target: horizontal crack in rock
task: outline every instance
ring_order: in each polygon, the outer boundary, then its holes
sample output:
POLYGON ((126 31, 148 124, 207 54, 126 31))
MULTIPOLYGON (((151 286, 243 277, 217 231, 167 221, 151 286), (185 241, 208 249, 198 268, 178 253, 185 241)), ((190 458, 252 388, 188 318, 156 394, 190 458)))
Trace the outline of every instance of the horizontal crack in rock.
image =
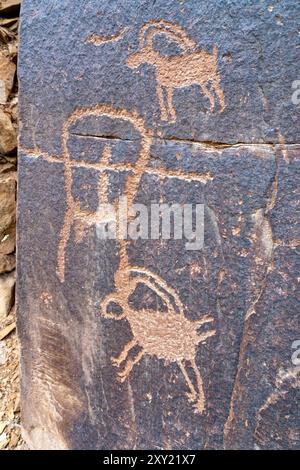
MULTIPOLYGON (((210 141, 206 140, 202 141, 190 138, 170 137, 163 137, 153 136, 149 136, 153 141, 174 142, 189 144, 193 144, 205 147, 205 148, 215 150, 219 150, 229 148, 251 147, 262 148, 262 149, 269 148, 275 149, 277 147, 281 147, 282 144, 274 142, 241 142, 229 143, 217 141, 210 141)), ((126 141, 130 142, 139 141, 139 138, 123 138, 118 136, 106 135, 102 135, 85 133, 76 133, 72 132, 74 133, 70 133, 71 136, 92 138, 106 140, 111 140, 126 141)), ((292 143, 288 144, 285 144, 285 147, 294 146, 300 145, 300 143, 292 143)))
POLYGON ((74 133, 70 133, 71 136, 80 137, 85 137, 98 139, 103 140, 112 140, 127 141, 131 142, 141 140, 136 138, 137 139, 120 138, 122 137, 108 135, 106 136, 94 134, 86 134, 74 133))

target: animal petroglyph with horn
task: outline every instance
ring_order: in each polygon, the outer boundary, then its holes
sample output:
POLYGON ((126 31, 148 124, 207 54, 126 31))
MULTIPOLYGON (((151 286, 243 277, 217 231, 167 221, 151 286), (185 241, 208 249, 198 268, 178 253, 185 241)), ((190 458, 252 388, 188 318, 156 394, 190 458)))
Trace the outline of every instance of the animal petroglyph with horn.
POLYGON ((213 52, 211 53, 201 49, 197 51, 197 45, 195 41, 189 37, 185 30, 177 25, 163 20, 148 22, 141 28, 139 38, 139 51, 128 56, 127 65, 131 68, 136 68, 145 63, 154 66, 156 70, 156 88, 159 101, 161 116, 161 120, 166 121, 176 121, 176 112, 173 103, 173 96, 175 88, 181 88, 195 84, 199 85, 203 93, 209 100, 211 113, 215 108, 215 94, 219 102, 219 112, 223 111, 225 107, 225 101, 223 91, 220 82, 221 80, 217 65, 218 55, 218 50, 217 46, 213 46, 213 52), (164 34, 170 40, 176 42, 182 51, 180 55, 167 57, 162 55, 156 51, 153 44, 155 36, 164 34))
POLYGON ((176 363, 180 369, 182 373, 189 391, 187 395, 188 399, 193 405, 196 412, 203 413, 205 409, 205 397, 202 377, 196 362, 197 347, 217 332, 211 329, 198 334, 197 330, 207 323, 213 322, 214 318, 206 314, 196 321, 191 321, 184 315, 184 307, 176 291, 171 287, 159 276, 147 270, 136 267, 130 267, 118 272, 115 278, 116 291, 106 297, 102 303, 102 315, 107 318, 118 320, 126 319, 130 326, 133 337, 125 346, 118 357, 113 357, 112 362, 117 368, 122 368, 118 374, 119 379, 122 383, 128 378, 134 366, 139 363, 145 354, 163 359, 166 365, 176 363), (151 309, 136 310, 129 305, 129 298, 138 285, 146 286, 161 299, 166 311, 159 311, 151 309), (117 304, 123 310, 120 314, 109 311, 109 305, 117 304), (135 348, 139 347, 139 351, 130 359, 129 355, 135 348), (194 375, 195 385, 189 373, 189 367, 194 375))

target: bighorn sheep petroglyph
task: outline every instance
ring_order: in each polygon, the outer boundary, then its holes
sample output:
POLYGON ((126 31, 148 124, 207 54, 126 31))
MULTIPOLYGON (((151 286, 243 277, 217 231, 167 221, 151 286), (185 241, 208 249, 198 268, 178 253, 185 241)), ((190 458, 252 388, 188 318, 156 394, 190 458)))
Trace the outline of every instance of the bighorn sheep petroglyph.
POLYGON ((196 363, 197 346, 216 334, 216 330, 210 329, 198 332, 203 325, 213 322, 214 318, 208 315, 203 315, 196 321, 189 320, 185 315, 185 309, 175 289, 168 285, 165 280, 156 274, 146 269, 130 266, 118 272, 115 279, 117 290, 108 295, 101 304, 102 316, 116 321, 126 319, 131 327, 132 338, 123 348, 118 357, 112 357, 112 363, 121 370, 118 374, 119 380, 123 382, 128 379, 132 370, 140 361, 145 354, 164 360, 166 366, 176 362, 183 375, 188 389, 187 398, 193 405, 195 412, 202 414, 205 410, 205 398, 202 375, 196 363), (144 285, 160 297, 166 309, 164 312, 148 309, 136 310, 129 305, 129 298, 138 285, 144 285), (109 306, 115 304, 121 307, 122 313, 118 314, 109 311, 109 306), (140 349, 130 356, 128 355, 138 347, 140 349), (194 384, 190 375, 196 379, 194 384))
POLYGON ((218 50, 217 46, 213 46, 213 52, 209 53, 204 50, 197 50, 197 43, 189 37, 185 30, 177 25, 163 20, 146 23, 141 29, 139 37, 139 51, 128 56, 127 65, 131 68, 136 68, 145 63, 153 65, 156 70, 157 92, 160 107, 161 117, 163 121, 176 121, 176 113, 172 101, 174 89, 189 86, 194 84, 198 84, 205 96, 209 99, 211 113, 215 108, 215 98, 213 92, 216 94, 219 102, 219 112, 223 111, 225 107, 225 101, 223 91, 220 84, 220 75, 217 68, 218 50), (167 57, 160 54, 154 48, 153 42, 155 35, 163 34, 169 39, 176 42, 182 51, 180 55, 167 57), (208 87, 210 82, 212 91, 208 87), (167 103, 165 105, 165 91, 167 103))

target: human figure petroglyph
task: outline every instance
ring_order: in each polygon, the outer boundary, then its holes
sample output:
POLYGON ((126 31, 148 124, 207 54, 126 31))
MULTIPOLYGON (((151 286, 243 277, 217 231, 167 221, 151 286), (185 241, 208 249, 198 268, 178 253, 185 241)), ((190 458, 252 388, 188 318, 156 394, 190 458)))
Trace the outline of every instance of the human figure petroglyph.
MULTIPOLYGON (((75 242, 80 243, 83 239, 88 228, 102 221, 100 213, 81 209, 80 204, 72 195, 73 168, 91 168, 98 172, 98 203, 107 203, 109 191, 108 173, 125 171, 127 175, 124 193, 130 207, 135 199, 143 175, 148 172, 160 178, 177 178, 189 181, 200 181, 205 183, 205 178, 195 174, 152 168, 149 165, 152 137, 149 130, 145 128, 143 120, 136 114, 106 105, 98 105, 94 107, 77 109, 65 122, 62 134, 62 156, 53 156, 34 150, 27 150, 26 154, 35 158, 39 156, 52 163, 60 163, 64 165, 66 209, 58 247, 57 264, 57 274, 62 283, 65 279, 65 262, 67 244, 73 228, 75 235, 75 242), (110 143, 105 144, 100 161, 91 163, 72 159, 68 146, 72 125, 87 117, 110 117, 112 119, 129 121, 140 136, 140 146, 137 162, 133 165, 111 162, 111 150, 110 143)), ((202 413, 205 408, 205 400, 202 377, 196 362, 198 344, 202 343, 215 334, 215 330, 210 330, 197 334, 202 325, 214 321, 211 316, 205 315, 194 323, 185 317, 185 309, 176 290, 169 286, 164 279, 149 270, 131 265, 128 256, 128 240, 117 236, 119 247, 119 264, 114 277, 114 291, 101 302, 101 316, 115 320, 127 319, 130 325, 133 337, 117 358, 112 358, 112 363, 119 368, 123 362, 125 367, 119 374, 119 379, 123 382, 128 379, 133 368, 142 358, 144 353, 164 360, 166 364, 176 363, 181 370, 189 391, 188 398, 194 405, 196 411, 202 413), (139 283, 146 286, 160 297, 166 309, 165 312, 148 309, 136 310, 129 305, 129 298, 139 283), (118 316, 108 311, 108 307, 113 301, 122 308, 122 314, 118 316), (127 357, 136 346, 142 348, 133 359, 127 357), (189 368, 193 371, 193 377, 190 377, 189 368)))
MULTIPOLYGON (((69 117, 64 124, 62 134, 62 155, 51 155, 37 148, 31 149, 19 149, 25 152, 28 157, 45 159, 48 163, 64 164, 64 171, 66 202, 66 209, 63 226, 61 230, 57 256, 57 275, 62 283, 65 279, 65 261, 67 244, 70 238, 72 227, 75 232, 75 242, 81 243, 87 230, 101 222, 101 213, 82 209, 78 200, 73 197, 72 190, 73 177, 72 172, 74 168, 81 168, 93 170, 98 174, 98 197, 99 203, 106 203, 108 195, 108 174, 113 173, 124 173, 128 174, 127 183, 127 199, 128 205, 132 205, 138 185, 144 173, 152 175, 160 179, 173 178, 189 182, 198 182, 205 184, 213 178, 209 173, 201 174, 179 170, 151 167, 149 164, 151 143, 154 138, 149 129, 145 128, 143 120, 136 113, 100 104, 93 107, 76 109, 69 117), (111 162, 111 144, 115 140, 109 137, 99 161, 93 162, 82 160, 72 160, 68 147, 68 140, 71 134, 70 127, 87 117, 109 117, 120 121, 124 120, 130 122, 135 129, 140 135, 141 148, 137 163, 117 163, 111 162)), ((106 138, 98 136, 102 139, 106 138)))
MULTIPOLYGON (((134 195, 148 161, 151 141, 144 126, 142 119, 137 114, 127 112, 126 110, 116 109, 108 105, 97 105, 92 108, 87 108, 77 109, 69 118, 64 125, 62 135, 63 157, 65 169, 65 185, 67 209, 64 219, 64 224, 61 233, 58 251, 58 276, 63 282, 65 274, 65 255, 67 243, 70 237, 72 227, 75 222, 76 238, 77 243, 82 241, 86 228, 101 222, 98 212, 90 212, 81 210, 79 204, 74 198, 72 192, 72 169, 74 165, 68 147, 68 140, 71 126, 86 117, 106 117, 116 119, 129 121, 133 126, 141 135, 140 141, 141 145, 138 164, 135 165, 134 169, 127 178, 127 187, 133 189, 134 195)), ((99 204, 107 202, 108 192, 108 185, 107 172, 103 170, 99 174, 98 194, 99 204)), ((109 172, 110 168, 110 147, 106 145, 103 153, 102 164, 109 172)), ((128 197, 128 203, 132 204, 133 198, 128 197)))
POLYGON ((214 111, 215 107, 215 98, 213 92, 216 94, 219 102, 219 113, 225 109, 225 100, 222 88, 220 83, 221 79, 218 70, 217 62, 218 58, 218 48, 214 45, 212 53, 202 50, 197 50, 197 46, 194 40, 189 37, 184 29, 172 23, 162 20, 148 22, 141 28, 139 39, 139 51, 128 56, 127 65, 131 68, 136 68, 145 63, 153 65, 156 70, 156 88, 159 101, 161 116, 161 120, 166 121, 176 121, 176 113, 173 103, 173 95, 175 89, 195 84, 199 85, 205 96, 209 99, 210 105, 210 112, 214 111), (161 55, 154 49, 153 44, 154 37, 159 34, 164 34, 169 39, 176 42, 183 52, 179 55, 170 57, 165 57, 161 55), (212 91, 208 88, 210 82, 212 91), (165 102, 164 91, 166 94, 166 105, 165 102))

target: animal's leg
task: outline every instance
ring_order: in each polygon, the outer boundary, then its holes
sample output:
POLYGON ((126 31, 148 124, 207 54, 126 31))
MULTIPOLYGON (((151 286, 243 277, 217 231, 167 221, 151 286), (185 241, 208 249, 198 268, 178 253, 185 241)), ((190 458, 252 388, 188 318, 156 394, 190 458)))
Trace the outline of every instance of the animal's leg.
POLYGON ((197 393, 195 388, 192 383, 190 379, 186 369, 182 362, 183 361, 178 361, 178 364, 182 372, 186 382, 188 386, 190 391, 191 392, 187 394, 189 401, 193 401, 192 402, 196 401, 197 397, 197 393))
POLYGON ((211 331, 207 331, 199 335, 197 339, 197 344, 198 344, 205 341, 208 338, 215 335, 216 334, 216 330, 209 330, 211 331))
POLYGON ((202 324, 203 324, 214 321, 214 318, 207 315, 203 316, 200 320, 196 322, 199 328, 202 324))
POLYGON ((217 75, 212 81, 212 85, 214 89, 218 99, 220 107, 220 112, 223 112, 225 108, 225 100, 223 91, 220 84, 220 77, 217 75))
POLYGON ((125 367, 122 372, 118 373, 119 379, 122 382, 124 382, 128 377, 135 364, 137 364, 141 359, 145 351, 141 350, 134 359, 128 359, 128 360, 125 365, 125 367))
POLYGON ((197 411, 201 414, 204 412, 205 408, 205 399, 203 387, 203 383, 201 375, 199 370, 196 364, 195 359, 193 359, 190 361, 196 377, 198 392, 197 400, 195 404, 197 411))
POLYGON ((205 84, 201 83, 200 86, 204 94, 209 98, 210 104, 210 111, 211 113, 214 109, 215 105, 215 100, 213 95, 210 91, 205 84))
POLYGON ((129 342, 127 343, 122 351, 118 357, 113 357, 111 358, 112 362, 114 365, 119 367, 122 362, 126 359, 128 354, 130 350, 138 344, 137 340, 134 338, 129 342))
POLYGON ((173 93, 174 89, 170 87, 168 87, 167 90, 167 99, 168 107, 171 117, 172 121, 176 121, 176 112, 174 108, 172 99, 173 97, 173 93))
POLYGON ((163 88, 159 85, 157 85, 157 93, 159 101, 161 116, 161 120, 163 121, 167 121, 168 119, 168 115, 165 104, 164 99, 163 88))

